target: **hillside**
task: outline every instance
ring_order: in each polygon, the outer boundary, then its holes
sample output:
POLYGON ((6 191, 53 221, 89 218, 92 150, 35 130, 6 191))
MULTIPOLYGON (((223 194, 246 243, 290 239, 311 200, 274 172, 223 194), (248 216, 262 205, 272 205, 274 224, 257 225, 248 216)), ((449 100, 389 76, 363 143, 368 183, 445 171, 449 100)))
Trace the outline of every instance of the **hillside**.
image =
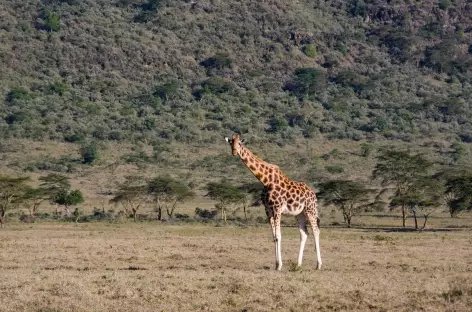
POLYGON ((0 1, 0 57, 1 61, 0 90, 3 99, 0 103, 0 127, 2 137, 48 138, 55 140, 77 141, 87 136, 103 140, 143 140, 212 141, 222 133, 236 131, 288 143, 294 137, 313 137, 321 135, 339 139, 383 138, 409 140, 424 136, 458 138, 467 142, 471 141, 471 66, 472 10, 468 1, 388 1, 297 1, 293 2, 275 1, 227 3, 223 1, 174 1, 168 0, 122 1, 0 1))
POLYGON ((183 1, 161 0, 128 1, 78 0, 0 1, 0 126, 2 170, 9 172, 54 171, 74 173, 81 177, 89 175, 90 183, 99 183, 92 175, 103 174, 111 163, 134 164, 133 169, 150 174, 170 169, 183 177, 190 171, 196 177, 226 176, 250 178, 221 142, 224 135, 239 131, 249 142, 249 146, 270 161, 276 162, 293 177, 313 181, 332 176, 367 179, 373 163, 359 155, 360 143, 368 141, 375 146, 395 144, 423 150, 433 159, 450 164, 453 152, 469 153, 472 134, 472 4, 465 0, 389 1, 368 0, 296 1, 183 1), (101 143, 102 161, 98 167, 89 168, 78 164, 76 158, 78 145, 91 139, 101 143))

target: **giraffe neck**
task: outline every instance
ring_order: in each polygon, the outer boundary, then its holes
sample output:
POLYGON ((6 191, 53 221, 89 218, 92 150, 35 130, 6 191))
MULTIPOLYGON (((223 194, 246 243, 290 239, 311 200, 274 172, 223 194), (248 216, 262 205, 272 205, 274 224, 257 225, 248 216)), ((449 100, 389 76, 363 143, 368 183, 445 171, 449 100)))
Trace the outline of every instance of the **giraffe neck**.
POLYGON ((280 168, 276 165, 268 163, 264 161, 256 156, 248 149, 244 146, 241 146, 239 153, 239 157, 240 157, 242 161, 253 174, 262 184, 266 186, 272 184, 279 184, 280 180, 286 177, 281 173, 280 168))

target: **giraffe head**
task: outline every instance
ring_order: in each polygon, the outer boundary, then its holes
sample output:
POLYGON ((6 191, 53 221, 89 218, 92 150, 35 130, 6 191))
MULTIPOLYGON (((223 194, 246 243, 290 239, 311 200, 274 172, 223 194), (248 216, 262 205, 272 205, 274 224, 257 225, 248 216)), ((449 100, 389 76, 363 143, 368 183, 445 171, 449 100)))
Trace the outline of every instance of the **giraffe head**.
POLYGON ((233 156, 237 156, 240 151, 241 146, 243 142, 237 134, 233 134, 232 138, 225 137, 225 140, 228 142, 232 149, 232 152, 233 156))

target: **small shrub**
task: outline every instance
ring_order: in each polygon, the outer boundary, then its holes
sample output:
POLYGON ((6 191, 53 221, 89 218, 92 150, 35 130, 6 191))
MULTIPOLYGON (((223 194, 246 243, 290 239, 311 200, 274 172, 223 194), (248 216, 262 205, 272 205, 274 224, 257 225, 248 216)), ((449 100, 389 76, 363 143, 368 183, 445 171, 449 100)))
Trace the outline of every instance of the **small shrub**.
POLYGON ((439 8, 442 10, 448 10, 452 3, 451 4, 451 0, 439 0, 438 3, 439 8))
POLYGON ((44 10, 41 15, 41 17, 43 21, 43 23, 39 25, 39 29, 42 29, 51 32, 56 32, 60 30, 60 18, 58 14, 50 11, 48 10, 44 10))
POLYGON ((332 150, 329 153, 330 156, 334 159, 342 159, 343 157, 343 155, 341 151, 340 151, 336 148, 332 150))
POLYGON ((27 99, 30 97, 28 91, 21 87, 17 87, 19 88, 14 88, 10 90, 10 91, 7 95, 6 99, 8 102, 12 102, 15 100, 20 100, 27 99))
POLYGON ((312 58, 316 58, 317 54, 317 50, 315 45, 313 44, 307 44, 302 48, 302 52, 307 56, 312 58))
POLYGON ((334 47, 335 50, 338 51, 345 56, 348 54, 348 49, 344 44, 337 42, 334 47))
POLYGON ((360 145, 360 155, 367 158, 371 155, 374 149, 373 145, 370 143, 365 142, 360 145))
POLYGON ((201 86, 202 86, 203 90, 200 91, 203 93, 220 94, 229 92, 233 90, 233 86, 231 82, 219 77, 213 77, 203 82, 201 86))
POLYGON ((302 98, 306 96, 315 96, 319 92, 325 88, 327 80, 326 74, 323 70, 312 68, 298 68, 294 74, 294 79, 290 83, 286 84, 285 89, 293 93, 299 97, 302 98))
POLYGON ((201 65, 208 69, 218 69, 231 68, 232 64, 232 59, 227 55, 229 54, 222 53, 218 53, 212 57, 208 58, 201 62, 200 61, 200 65, 201 65))
POLYGON ((83 163, 91 165, 92 164, 96 161, 98 160, 99 156, 97 145, 95 142, 91 142, 83 145, 80 150, 80 154, 82 158, 83 163))
POLYGON ((53 84, 52 84, 49 86, 50 90, 62 96, 69 90, 70 86, 68 84, 61 82, 57 81, 53 84))
POLYGON ((189 215, 185 214, 176 213, 175 216, 175 218, 183 221, 187 220, 191 217, 189 215))
POLYGON ((163 101, 167 101, 167 100, 176 98, 178 95, 178 93, 180 86, 179 82, 177 80, 173 80, 161 85, 156 88, 154 93, 153 95, 160 97, 163 101))
POLYGON ((74 133, 72 134, 65 134, 64 136, 64 140, 67 142, 72 142, 70 143, 76 142, 80 142, 84 140, 85 139, 85 135, 81 133, 74 133))
POLYGON ((134 22, 139 23, 146 23, 154 19, 155 18, 159 8, 165 3, 165 0, 149 0, 143 4, 136 6, 142 10, 134 17, 134 22))
POLYGON ((334 174, 339 174, 344 172, 344 168, 342 166, 334 165, 332 166, 326 166, 325 168, 329 173, 334 174))
POLYGON ((121 141, 125 139, 125 135, 122 131, 118 130, 113 130, 108 133, 108 139, 111 140, 117 141, 121 141))
POLYGON ((373 238, 374 241, 389 241, 394 240, 390 237, 381 235, 375 235, 373 238))
POLYGON ((149 162, 150 160, 150 158, 145 152, 141 151, 133 154, 127 154, 121 157, 127 163, 138 163, 149 162))
POLYGON ((211 210, 211 211, 206 209, 202 209, 198 207, 196 208, 195 209, 195 214, 199 217, 203 219, 213 219, 218 213, 218 211, 216 210, 211 210))
POLYGON ((279 132, 285 130, 288 126, 289 125, 288 121, 284 118, 280 116, 274 116, 276 117, 272 117, 268 122, 270 127, 269 132, 279 132))

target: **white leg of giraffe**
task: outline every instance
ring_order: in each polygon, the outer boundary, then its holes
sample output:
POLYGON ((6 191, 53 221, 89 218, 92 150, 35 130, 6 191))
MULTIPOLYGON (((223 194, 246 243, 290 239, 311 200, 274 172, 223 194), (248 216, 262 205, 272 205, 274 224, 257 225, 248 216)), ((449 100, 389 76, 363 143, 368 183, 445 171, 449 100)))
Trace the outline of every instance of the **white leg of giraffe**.
POLYGON ((320 252, 320 230, 318 226, 318 221, 317 217, 315 217, 308 215, 307 218, 312 228, 313 233, 315 240, 315 248, 317 260, 317 264, 316 269, 321 269, 322 262, 320 252))
POLYGON ((320 242, 319 244, 320 236, 320 232, 318 227, 317 230, 314 235, 315 237, 315 244, 317 260, 317 268, 318 270, 321 269, 322 262, 320 252, 320 242))
POLYGON ((274 213, 275 236, 275 240, 276 258, 276 270, 281 270, 282 266, 281 244, 281 228, 280 224, 281 218, 281 214, 279 213, 274 213))
POLYGON ((308 234, 307 235, 306 221, 306 217, 302 214, 301 213, 298 217, 299 224, 300 238, 300 246, 298 258, 298 266, 302 265, 304 249, 308 234))
POLYGON ((275 244, 275 253, 276 265, 276 269, 278 266, 278 247, 277 243, 276 230, 275 223, 273 215, 271 215, 268 213, 270 223, 273 236, 273 240, 275 244))

